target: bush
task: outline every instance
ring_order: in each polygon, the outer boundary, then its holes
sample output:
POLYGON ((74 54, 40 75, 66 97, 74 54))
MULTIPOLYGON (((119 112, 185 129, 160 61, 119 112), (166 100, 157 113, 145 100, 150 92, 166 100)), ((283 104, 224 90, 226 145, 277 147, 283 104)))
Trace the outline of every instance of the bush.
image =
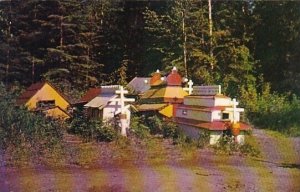
POLYGON ((162 126, 162 131, 164 139, 165 138, 174 138, 178 133, 177 134, 178 130, 177 125, 175 123, 167 121, 168 122, 164 122, 162 126))
POLYGON ((207 145, 209 144, 210 136, 210 135, 209 131, 205 130, 206 131, 199 132, 199 136, 197 142, 197 147, 202 148, 203 148, 207 145))
POLYGON ((114 121, 103 123, 97 120, 92 120, 88 118, 84 115, 84 112, 79 110, 80 111, 75 111, 68 130, 69 132, 80 136, 87 142, 94 140, 99 141, 104 141, 109 142, 114 140, 118 137, 118 133, 114 125, 114 121))
POLYGON ((96 122, 93 122, 94 126, 93 128, 95 128, 94 134, 97 141, 101 141, 110 142, 118 138, 118 133, 113 126, 109 123, 104 123, 104 124, 98 121, 94 121, 96 122))
POLYGON ((249 143, 246 143, 242 145, 238 144, 234 142, 234 138, 232 136, 224 135, 225 136, 221 137, 216 145, 212 146, 216 152, 230 155, 235 153, 239 153, 245 155, 255 156, 256 157, 260 155, 260 152, 254 146, 249 143))
POLYGON ((299 121, 300 113, 300 100, 297 96, 293 95, 272 93, 270 91, 270 87, 267 83, 263 88, 263 89, 261 94, 256 94, 254 90, 243 90, 241 96, 242 96, 242 100, 247 112, 247 116, 249 119, 255 126, 263 128, 267 128, 281 132, 289 135, 296 136, 300 136, 300 119, 299 121))
POLYGON ((161 118, 160 118, 156 115, 148 117, 146 123, 147 121, 147 126, 149 127, 151 134, 160 134, 162 133, 162 129, 163 125, 161 118))
POLYGON ((145 118, 144 116, 140 116, 134 115, 136 116, 132 116, 131 121, 130 127, 130 131, 136 136, 141 139, 145 139, 146 138, 150 135, 150 131, 149 127, 144 124, 145 120, 145 118))

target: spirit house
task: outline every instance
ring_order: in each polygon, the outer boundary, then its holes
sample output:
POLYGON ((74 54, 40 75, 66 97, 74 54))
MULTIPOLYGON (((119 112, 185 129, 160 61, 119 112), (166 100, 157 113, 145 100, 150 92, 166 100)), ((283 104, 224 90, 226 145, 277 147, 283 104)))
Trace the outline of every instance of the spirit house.
POLYGON ((225 134, 230 134, 234 136, 236 142, 240 144, 244 144, 245 131, 249 130, 250 126, 244 123, 240 123, 240 113, 245 110, 242 108, 237 108, 238 102, 235 100, 221 94, 221 85, 215 86, 193 86, 193 94, 184 97, 184 101, 182 105, 178 105, 175 110, 175 120, 179 127, 184 133, 192 138, 196 139, 199 137, 199 133, 204 131, 208 131, 210 135, 210 145, 216 144, 221 137, 225 134))

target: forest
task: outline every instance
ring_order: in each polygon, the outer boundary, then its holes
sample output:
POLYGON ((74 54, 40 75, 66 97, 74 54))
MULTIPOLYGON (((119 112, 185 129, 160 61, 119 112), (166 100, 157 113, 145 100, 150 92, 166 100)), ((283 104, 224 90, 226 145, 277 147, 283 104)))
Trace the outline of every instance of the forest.
POLYGON ((56 85, 65 93, 77 99, 87 88, 101 85, 118 84, 125 85, 133 78, 137 76, 149 76, 158 69, 166 73, 175 65, 183 76, 193 80, 196 85, 205 85, 220 84, 225 94, 240 99, 243 105, 248 111, 247 118, 263 126, 274 126, 279 129, 298 126, 300 83, 300 1, 259 1, 247 0, 243 1, 185 0, 162 1, 106 0, 60 0, 43 1, 35 0, 19 1, 0 1, 0 80, 7 90, 11 91, 24 89, 32 83, 44 80, 50 81, 56 85))

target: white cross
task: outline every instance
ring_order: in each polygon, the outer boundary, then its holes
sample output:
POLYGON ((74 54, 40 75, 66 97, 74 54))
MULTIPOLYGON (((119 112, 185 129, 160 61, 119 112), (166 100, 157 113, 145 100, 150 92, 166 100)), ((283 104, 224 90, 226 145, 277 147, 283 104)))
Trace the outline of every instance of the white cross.
POLYGON ((188 91, 188 94, 191 95, 193 90, 193 86, 192 88, 193 84, 192 80, 189 80, 188 83, 188 88, 183 88, 183 90, 188 91))
MULTIPOLYGON (((126 94, 129 92, 126 90, 124 90, 123 86, 120 86, 120 90, 116 90, 116 94, 120 94, 120 98, 116 98, 111 100, 113 101, 120 102, 121 108, 121 120, 120 118, 121 124, 121 134, 124 136, 126 136, 126 129, 128 128, 126 116, 126 109, 130 108, 129 107, 129 105, 125 106, 125 102, 133 102, 136 100, 132 98, 125 98, 124 94, 126 94)), ((119 112, 119 111, 120 110, 116 111, 119 112)))
POLYGON ((116 90, 116 94, 120 94, 120 98, 116 98, 111 101, 115 101, 120 102, 121 108, 121 114, 125 114, 126 109, 127 107, 125 106, 125 102, 133 102, 136 100, 132 98, 125 98, 125 96, 123 95, 128 94, 128 91, 126 90, 124 90, 123 86, 120 86, 120 90, 116 90))
POLYGON ((236 100, 235 97, 232 101, 232 103, 231 101, 233 107, 231 108, 225 108, 225 112, 233 112, 233 117, 232 121, 233 123, 237 123, 236 115, 238 112, 242 112, 245 110, 242 108, 237 108, 238 103, 239 104, 236 100))

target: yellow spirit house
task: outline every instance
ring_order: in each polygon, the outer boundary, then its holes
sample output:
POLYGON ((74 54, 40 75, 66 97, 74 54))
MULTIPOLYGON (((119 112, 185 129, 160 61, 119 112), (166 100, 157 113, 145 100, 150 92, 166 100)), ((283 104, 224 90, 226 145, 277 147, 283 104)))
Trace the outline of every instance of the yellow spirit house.
POLYGON ((70 103, 62 93, 55 89, 53 85, 52 85, 48 82, 41 82, 33 84, 22 93, 19 97, 16 102, 17 105, 20 106, 24 105, 26 107, 31 111, 37 111, 42 112, 47 116, 53 117, 55 118, 66 119, 70 117, 70 116, 67 111, 67 109, 70 105, 70 103))

